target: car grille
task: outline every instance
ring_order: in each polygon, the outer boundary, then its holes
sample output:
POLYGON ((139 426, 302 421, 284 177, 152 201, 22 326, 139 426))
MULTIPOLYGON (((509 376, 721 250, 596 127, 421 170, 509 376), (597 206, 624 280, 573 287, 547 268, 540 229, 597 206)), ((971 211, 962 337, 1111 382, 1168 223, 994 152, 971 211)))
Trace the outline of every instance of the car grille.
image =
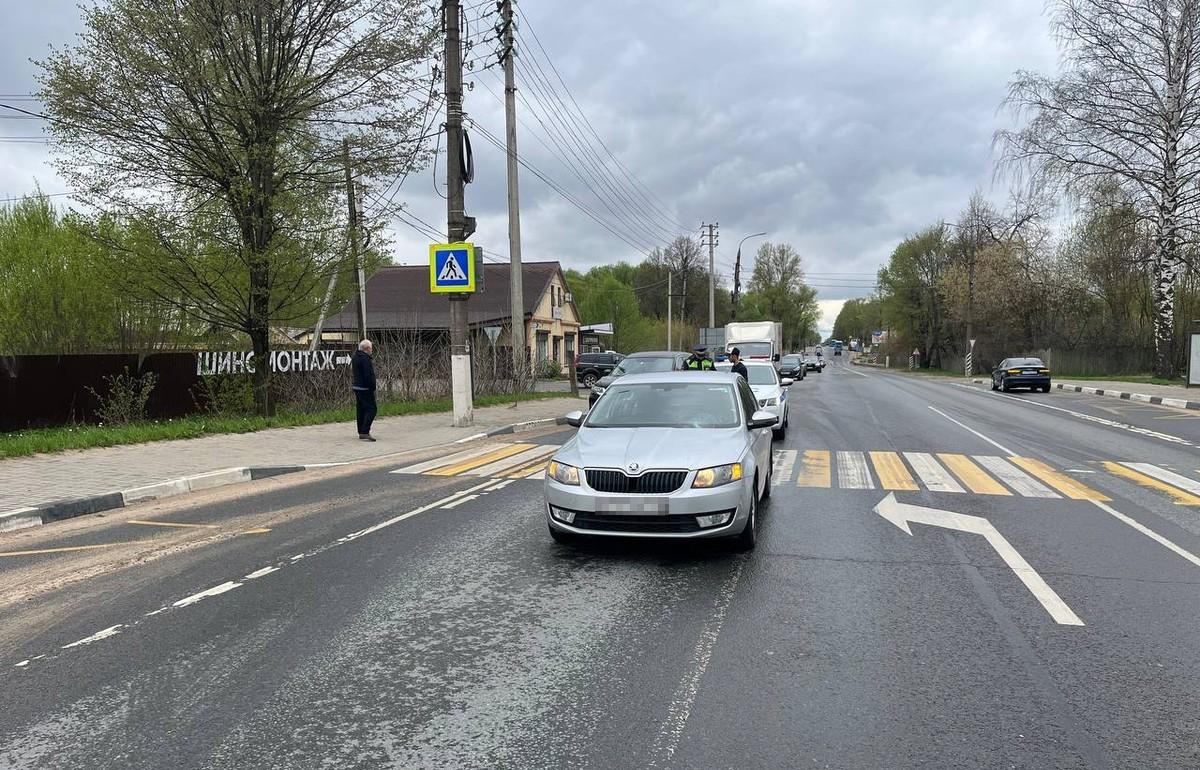
POLYGON ((687 471, 651 471, 638 476, 628 476, 623 472, 615 470, 599 470, 587 469, 586 475, 589 486, 593 489, 600 492, 628 494, 666 494, 677 490, 683 483, 687 475, 687 471))
POLYGON ((660 533, 684 533, 701 531, 694 514, 673 514, 657 516, 643 516, 623 514, 606 514, 577 512, 571 526, 580 529, 607 532, 660 533))

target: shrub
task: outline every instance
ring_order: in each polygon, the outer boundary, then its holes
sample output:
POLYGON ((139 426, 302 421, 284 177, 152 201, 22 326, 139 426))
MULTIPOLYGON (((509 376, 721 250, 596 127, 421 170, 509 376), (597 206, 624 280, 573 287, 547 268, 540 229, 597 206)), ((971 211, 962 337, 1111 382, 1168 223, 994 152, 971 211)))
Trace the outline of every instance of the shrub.
POLYGON ((145 420, 146 416, 146 405, 153 389, 157 382, 157 374, 147 373, 141 376, 131 375, 127 370, 122 374, 103 378, 109 388, 104 396, 89 387, 89 391, 101 403, 95 413, 101 424, 122 425, 145 420))

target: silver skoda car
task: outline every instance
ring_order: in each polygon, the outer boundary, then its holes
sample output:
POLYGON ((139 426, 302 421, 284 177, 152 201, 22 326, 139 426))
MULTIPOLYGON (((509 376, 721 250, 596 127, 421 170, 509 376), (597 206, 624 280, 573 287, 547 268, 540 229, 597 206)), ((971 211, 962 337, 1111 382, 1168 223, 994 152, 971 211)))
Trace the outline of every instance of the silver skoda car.
POLYGON ((758 408, 759 400, 741 376, 716 372, 664 372, 625 376, 614 382, 586 416, 574 411, 567 420, 580 429, 555 453, 547 469, 544 490, 550 534, 557 542, 572 542, 582 536, 693 539, 730 538, 734 547, 745 550, 755 547, 758 503, 769 496, 772 464, 772 430, 779 418, 758 408))

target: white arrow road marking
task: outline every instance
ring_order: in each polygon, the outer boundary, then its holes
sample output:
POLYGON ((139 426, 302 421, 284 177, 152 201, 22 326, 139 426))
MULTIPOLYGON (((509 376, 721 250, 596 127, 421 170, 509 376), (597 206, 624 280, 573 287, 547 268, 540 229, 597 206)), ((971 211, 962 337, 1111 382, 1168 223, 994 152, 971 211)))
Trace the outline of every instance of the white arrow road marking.
POLYGON ((902 503, 896 500, 894 494, 889 494, 874 509, 876 513, 911 536, 910 522, 974 533, 983 536, 1058 624, 1084 626, 1083 622, 1032 567, 995 528, 986 518, 902 503))

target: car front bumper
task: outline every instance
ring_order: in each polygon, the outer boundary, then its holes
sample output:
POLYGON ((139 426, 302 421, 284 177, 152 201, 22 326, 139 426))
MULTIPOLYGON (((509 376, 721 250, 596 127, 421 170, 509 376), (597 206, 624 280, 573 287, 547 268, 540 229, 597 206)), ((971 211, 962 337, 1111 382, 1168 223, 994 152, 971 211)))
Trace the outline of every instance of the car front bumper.
POLYGON ((588 487, 585 480, 580 486, 567 486, 547 477, 544 483, 544 495, 549 526, 558 531, 580 535, 607 537, 683 539, 709 539, 725 537, 741 532, 748 517, 753 486, 753 478, 709 489, 695 489, 690 486, 695 473, 689 473, 683 487, 668 495, 616 494, 598 492, 588 487), (701 529, 693 517, 721 513, 733 510, 733 516, 727 524, 701 529), (552 515, 552 507, 574 512, 574 522, 569 524, 552 515))

